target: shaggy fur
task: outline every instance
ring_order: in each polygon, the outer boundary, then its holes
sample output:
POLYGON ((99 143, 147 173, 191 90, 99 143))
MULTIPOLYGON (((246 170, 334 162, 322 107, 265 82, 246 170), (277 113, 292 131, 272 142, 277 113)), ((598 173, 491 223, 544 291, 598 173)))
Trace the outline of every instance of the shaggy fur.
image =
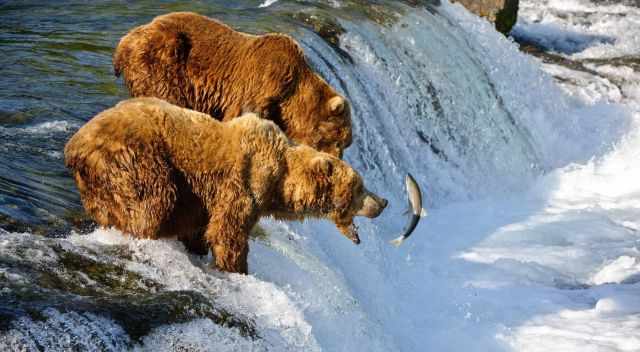
POLYGON ((331 219, 345 236, 358 243, 359 239, 353 224, 353 217, 357 215, 376 217, 386 205, 386 201, 365 190, 360 176, 344 162, 337 158, 303 145, 294 145, 274 123, 249 114, 227 122, 219 122, 204 114, 175 106, 155 98, 138 98, 122 102, 94 117, 70 139, 65 148, 65 163, 72 172, 86 210, 102 226, 113 226, 122 231, 141 238, 156 238, 176 236, 193 252, 206 254, 211 247, 217 268, 226 271, 247 273, 248 232, 262 216, 273 216, 283 219, 302 219, 306 217, 318 217, 331 219))
POLYGON ((135 28, 122 38, 115 51, 113 61, 116 75, 124 74, 124 81, 133 97, 158 97, 180 106, 208 114, 220 120, 227 120, 240 116, 242 112, 251 111, 274 122, 293 140, 340 157, 343 150, 351 144, 352 136, 349 104, 317 74, 311 70, 299 45, 291 37, 280 34, 269 34, 256 36, 238 32, 215 20, 193 13, 180 12, 156 17, 151 23, 135 28))

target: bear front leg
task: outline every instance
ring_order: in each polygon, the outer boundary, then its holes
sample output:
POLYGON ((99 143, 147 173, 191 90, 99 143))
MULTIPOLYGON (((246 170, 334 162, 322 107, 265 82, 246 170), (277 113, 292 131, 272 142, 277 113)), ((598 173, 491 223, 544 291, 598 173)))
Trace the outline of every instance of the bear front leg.
POLYGON ((180 234, 176 237, 183 243, 188 252, 191 253, 202 256, 206 256, 209 252, 209 246, 207 241, 204 236, 203 231, 186 234, 180 234))
POLYGON ((247 274, 248 270, 247 258, 249 250, 248 246, 249 232, 255 224, 257 220, 252 201, 247 197, 239 197, 225 204, 221 202, 210 211, 212 215, 209 222, 205 236, 211 247, 215 262, 215 267, 222 271, 233 272, 247 274))

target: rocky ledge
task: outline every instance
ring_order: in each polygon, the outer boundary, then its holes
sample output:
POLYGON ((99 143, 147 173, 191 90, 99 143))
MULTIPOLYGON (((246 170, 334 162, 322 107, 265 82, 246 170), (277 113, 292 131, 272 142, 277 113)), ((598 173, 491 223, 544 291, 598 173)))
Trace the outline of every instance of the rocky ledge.
POLYGON ((519 6, 519 0, 451 0, 455 3, 459 3, 472 12, 482 17, 484 17, 495 24, 497 30, 505 34, 508 34, 516 23, 519 6))

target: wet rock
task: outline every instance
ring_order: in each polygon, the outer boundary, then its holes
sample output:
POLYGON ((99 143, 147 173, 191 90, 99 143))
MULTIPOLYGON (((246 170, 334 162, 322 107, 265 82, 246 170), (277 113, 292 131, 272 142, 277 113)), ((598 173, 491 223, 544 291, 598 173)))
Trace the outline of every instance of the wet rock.
POLYGON ((315 32, 333 46, 338 46, 339 42, 339 36, 345 32, 344 28, 337 23, 334 19, 318 14, 300 12, 291 15, 293 18, 301 22, 315 32))
POLYGON ((452 2, 459 3, 472 12, 482 17, 484 17, 495 24, 497 30, 505 34, 508 34, 516 23, 519 5, 519 0, 452 0, 452 2))
POLYGON ((74 245, 64 240, 46 238, 38 236, 10 234, 0 230, 0 349, 43 350, 85 350, 88 346, 102 346, 97 350, 121 350, 122 346, 132 347, 155 329, 172 324, 186 323, 199 319, 205 319, 219 326, 237 331, 239 335, 248 339, 260 339, 252 321, 246 318, 237 316, 216 304, 215 299, 198 291, 188 290, 175 291, 166 289, 163 284, 143 276, 127 267, 133 254, 126 246, 110 246, 99 251, 74 245), (38 337, 38 330, 47 330, 49 335, 38 337), (66 340, 70 343, 60 345, 57 340, 66 340))
MULTIPOLYGON (((440 5, 440 0, 406 0, 395 3, 393 2, 382 4, 378 4, 374 2, 359 0, 342 1, 341 8, 345 13, 349 13, 353 16, 360 16, 381 26, 390 27, 397 23, 398 21, 407 10, 407 5, 411 7, 420 7, 431 10, 440 5)), ((354 62, 349 54, 340 47, 340 38, 346 31, 336 19, 335 13, 335 9, 331 7, 318 6, 318 8, 289 13, 287 15, 299 24, 303 25, 317 34, 339 54, 350 62, 354 62)))
POLYGON ((584 63, 593 64, 598 66, 605 65, 609 65, 617 67, 628 67, 632 69, 636 72, 640 72, 640 56, 632 55, 628 56, 625 56, 609 58, 588 58, 583 60, 584 63))
POLYGON ((256 224, 252 229, 249 234, 250 238, 260 241, 265 242, 269 239, 269 233, 260 224, 256 224))
POLYGON ((340 48, 339 36, 345 33, 345 29, 334 19, 318 12, 311 13, 305 12, 291 13, 292 18, 304 26, 310 29, 318 35, 338 53, 344 58, 353 63, 353 60, 347 52, 340 48))
POLYGON ((73 209, 67 211, 59 217, 53 217, 42 219, 38 222, 28 222, 0 213, 0 230, 4 230, 8 232, 19 233, 28 233, 40 235, 47 237, 56 238, 64 237, 73 232, 80 234, 86 234, 96 229, 98 225, 81 209, 73 209))
POLYGON ((538 58, 542 60, 545 63, 559 65, 575 71, 580 71, 595 75, 598 73, 588 68, 581 62, 577 60, 573 60, 551 51, 534 42, 526 40, 525 38, 514 37, 515 41, 519 44, 519 49, 523 52, 538 58))
MULTIPOLYGON (((521 51, 537 58, 545 64, 557 66, 567 70, 575 71, 578 76, 589 77, 592 82, 602 82, 616 88, 620 93, 622 98, 629 98, 625 88, 635 76, 617 75, 607 70, 599 69, 602 67, 611 67, 631 69, 634 73, 640 73, 640 57, 635 55, 627 56, 600 58, 574 58, 559 53, 544 45, 527 37, 516 34, 512 36, 521 51)), ((585 86, 584 81, 573 79, 566 75, 554 74, 553 76, 556 81, 562 85, 573 86, 585 86)))
POLYGON ((21 111, 14 112, 10 111, 0 110, 0 126, 5 125, 9 125, 22 124, 30 121, 31 117, 28 114, 21 111))

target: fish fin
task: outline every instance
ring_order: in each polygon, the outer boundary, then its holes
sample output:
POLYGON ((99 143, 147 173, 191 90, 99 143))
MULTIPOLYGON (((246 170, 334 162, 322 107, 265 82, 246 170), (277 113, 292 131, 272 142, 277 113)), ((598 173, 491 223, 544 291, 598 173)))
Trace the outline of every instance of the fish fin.
POLYGON ((426 217, 428 214, 427 210, 424 208, 421 209, 420 217, 426 217))
POLYGON ((395 239, 390 241, 391 244, 397 247, 398 247, 402 244, 405 239, 404 236, 401 236, 395 239))

